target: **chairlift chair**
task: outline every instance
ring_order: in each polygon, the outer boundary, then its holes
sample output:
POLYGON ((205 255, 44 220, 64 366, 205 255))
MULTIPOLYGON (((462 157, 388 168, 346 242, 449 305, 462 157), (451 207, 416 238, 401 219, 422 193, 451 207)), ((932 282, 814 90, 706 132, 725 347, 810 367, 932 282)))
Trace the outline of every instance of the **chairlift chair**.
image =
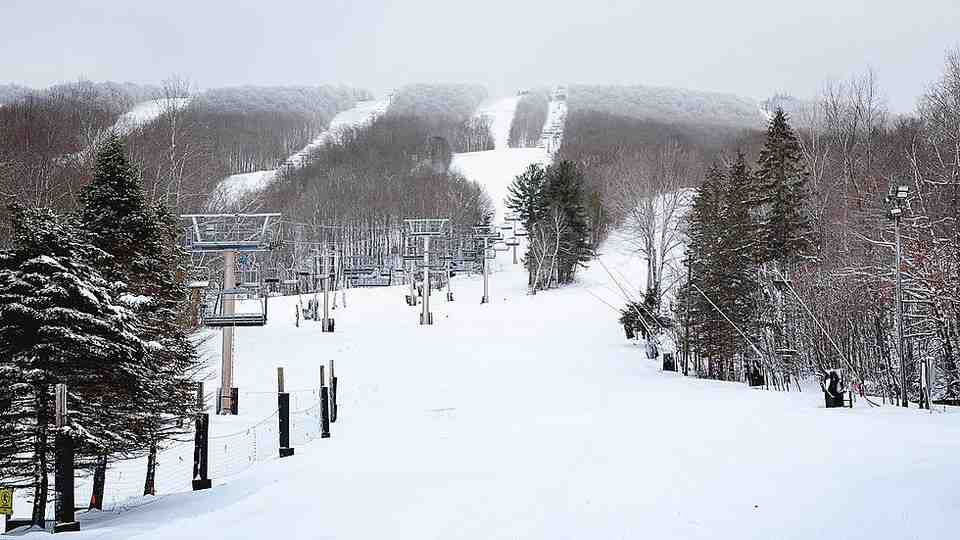
POLYGON ((245 312, 223 313, 223 299, 232 297, 235 301, 238 297, 246 297, 250 295, 250 290, 234 288, 221 289, 218 293, 214 312, 203 317, 203 324, 208 327, 235 327, 264 326, 267 321, 267 296, 259 296, 260 310, 256 312, 245 312))

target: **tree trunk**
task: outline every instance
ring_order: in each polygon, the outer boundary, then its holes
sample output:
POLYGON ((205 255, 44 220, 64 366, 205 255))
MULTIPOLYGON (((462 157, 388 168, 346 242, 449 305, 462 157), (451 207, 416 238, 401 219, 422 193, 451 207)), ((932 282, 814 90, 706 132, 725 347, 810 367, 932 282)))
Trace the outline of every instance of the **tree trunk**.
POLYGON ((147 469, 143 495, 155 495, 155 479, 157 451, 157 443, 155 437, 151 442, 148 455, 147 469))

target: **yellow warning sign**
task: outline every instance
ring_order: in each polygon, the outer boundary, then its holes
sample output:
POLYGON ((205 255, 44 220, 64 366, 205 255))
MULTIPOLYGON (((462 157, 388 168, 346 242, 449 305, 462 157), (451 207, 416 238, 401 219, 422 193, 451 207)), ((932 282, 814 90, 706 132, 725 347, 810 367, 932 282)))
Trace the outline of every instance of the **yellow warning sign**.
POLYGON ((0 487, 0 514, 12 515, 13 511, 13 489, 0 487))

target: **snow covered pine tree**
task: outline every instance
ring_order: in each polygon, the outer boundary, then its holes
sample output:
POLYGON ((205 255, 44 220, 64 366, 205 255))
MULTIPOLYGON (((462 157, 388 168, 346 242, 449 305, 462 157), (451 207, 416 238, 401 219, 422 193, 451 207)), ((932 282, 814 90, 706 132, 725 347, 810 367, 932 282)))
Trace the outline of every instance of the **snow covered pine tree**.
POLYGON ((0 253, 0 377, 6 405, 0 412, 0 484, 33 489, 32 521, 43 526, 48 495, 48 477, 52 467, 54 425, 53 402, 54 384, 65 383, 69 390, 70 424, 68 428, 78 448, 112 448, 129 446, 138 436, 118 421, 118 410, 141 394, 139 371, 147 345, 138 337, 135 315, 115 298, 116 285, 109 283, 91 263, 101 261, 108 255, 87 243, 75 223, 59 218, 51 210, 12 207, 13 248, 0 253))
MULTIPOLYGON (((120 138, 112 134, 105 142, 98 153, 93 180, 82 191, 79 218, 92 243, 110 255, 100 269, 109 279, 127 283, 128 294, 120 297, 137 315, 144 340, 151 344, 140 371, 141 382, 151 390, 130 404, 129 418, 141 424, 137 429, 144 434, 146 444, 127 448, 103 449, 128 457, 147 453, 148 467, 144 484, 144 494, 153 494, 157 447, 162 441, 188 432, 190 424, 183 421, 196 413, 195 385, 192 381, 198 367, 196 351, 177 319, 188 295, 182 281, 187 255, 177 243, 178 229, 176 219, 163 204, 149 205, 120 138)), ((100 502, 98 495, 103 493, 103 473, 108 459, 105 453, 97 458, 97 481, 91 506, 97 507, 100 502)))

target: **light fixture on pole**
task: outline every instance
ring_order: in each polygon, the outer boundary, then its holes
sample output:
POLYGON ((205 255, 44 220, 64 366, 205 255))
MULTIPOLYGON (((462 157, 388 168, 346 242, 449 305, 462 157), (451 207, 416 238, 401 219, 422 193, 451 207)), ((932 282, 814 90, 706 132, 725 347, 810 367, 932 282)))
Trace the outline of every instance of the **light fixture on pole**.
POLYGON ((905 185, 900 185, 895 189, 891 186, 889 194, 884 198, 889 207, 889 218, 894 221, 895 237, 895 249, 896 253, 895 262, 896 280, 895 295, 897 334, 897 349, 900 366, 900 383, 901 387, 900 398, 903 408, 908 406, 906 363, 904 356, 903 335, 902 292, 901 267, 901 253, 900 222, 906 202, 909 188, 905 185))

